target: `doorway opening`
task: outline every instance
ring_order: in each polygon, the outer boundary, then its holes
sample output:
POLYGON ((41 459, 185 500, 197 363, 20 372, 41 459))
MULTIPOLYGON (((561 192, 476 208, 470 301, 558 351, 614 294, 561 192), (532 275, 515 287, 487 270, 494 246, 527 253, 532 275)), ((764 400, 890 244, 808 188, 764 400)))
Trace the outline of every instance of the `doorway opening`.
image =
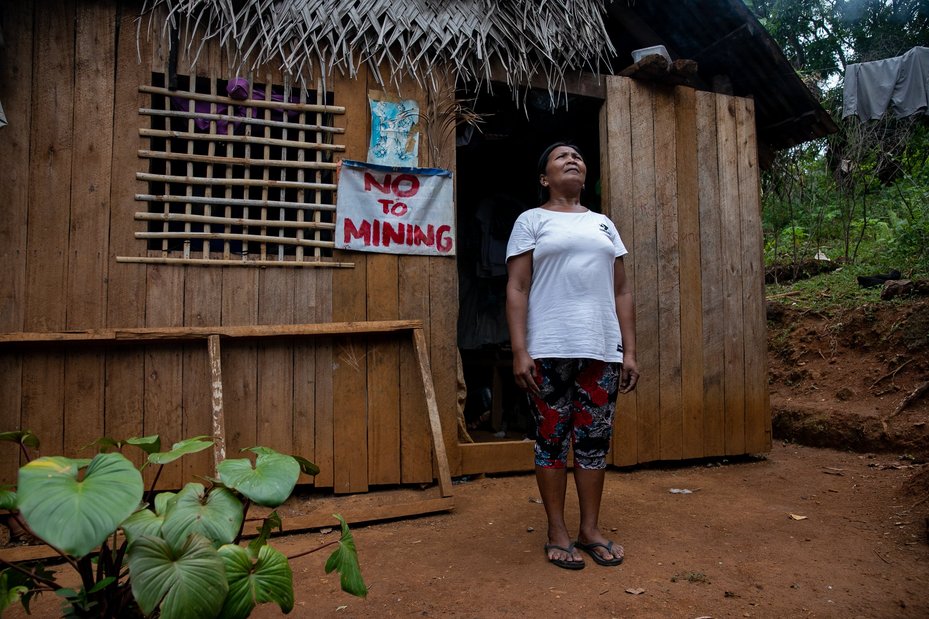
POLYGON ((526 394, 515 386, 512 376, 512 359, 505 313, 506 264, 505 257, 506 244, 515 219, 522 211, 538 206, 537 160, 544 149, 556 140, 576 144, 583 153, 587 167, 586 188, 582 197, 585 206, 600 212, 600 171, 599 116, 602 99, 564 94, 554 106, 547 90, 520 91, 516 96, 505 84, 493 83, 493 94, 460 88, 456 97, 467 101, 483 121, 477 126, 464 125, 458 129, 456 154, 459 303, 458 338, 467 393, 464 415, 470 437, 476 442, 534 439, 526 394))

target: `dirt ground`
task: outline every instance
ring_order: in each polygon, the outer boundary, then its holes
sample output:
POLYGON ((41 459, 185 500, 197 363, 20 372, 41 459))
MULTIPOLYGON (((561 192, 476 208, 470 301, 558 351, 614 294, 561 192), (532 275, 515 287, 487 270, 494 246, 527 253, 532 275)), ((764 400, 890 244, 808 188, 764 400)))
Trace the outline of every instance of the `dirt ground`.
MULTIPOLYGON (((929 301, 862 307, 842 315, 813 315, 792 310, 788 299, 769 308, 769 364, 775 439, 771 453, 747 458, 679 463, 608 472, 600 524, 627 550, 622 567, 601 567, 588 560, 586 569, 574 573, 548 565, 543 554, 546 520, 531 474, 480 478, 455 485, 456 509, 450 513, 353 528, 370 595, 363 601, 339 592, 337 579, 323 573, 324 557, 309 556, 296 561, 298 616, 339 617, 487 617, 512 616, 651 617, 844 617, 882 618, 929 617, 929 465, 929 394, 918 390, 929 378, 929 301)), ((331 538, 313 533, 278 540, 278 544, 299 549, 331 538)), ((569 521, 576 526, 576 498, 569 491, 569 521)), ((276 610, 266 609, 259 616, 279 616, 276 610)))
MULTIPOLYGON (((546 521, 533 476, 527 474, 477 478, 456 482, 454 512, 352 527, 369 596, 359 600, 340 591, 337 576, 323 573, 327 550, 293 560, 297 617, 474 617, 541 616, 693 618, 758 617, 929 618, 929 469, 927 465, 929 393, 911 397, 929 377, 929 302, 924 302, 861 308, 842 316, 816 316, 793 311, 788 303, 772 305, 769 312, 771 389, 775 439, 770 453, 750 457, 664 464, 608 472, 601 517, 603 529, 626 548, 626 562, 620 567, 601 567, 588 560, 586 569, 574 572, 548 565, 543 552, 546 521)), ((405 501, 413 494, 434 490, 404 489, 354 497, 308 499, 336 511, 348 501, 405 501)), ((272 543, 289 555, 335 539, 336 531, 277 537, 272 543)), ((54 616, 57 603, 49 597, 37 606, 37 616, 54 616)), ((576 526, 576 497, 569 491, 569 524, 576 526)), ((281 617, 278 608, 262 607, 254 617, 281 617)))

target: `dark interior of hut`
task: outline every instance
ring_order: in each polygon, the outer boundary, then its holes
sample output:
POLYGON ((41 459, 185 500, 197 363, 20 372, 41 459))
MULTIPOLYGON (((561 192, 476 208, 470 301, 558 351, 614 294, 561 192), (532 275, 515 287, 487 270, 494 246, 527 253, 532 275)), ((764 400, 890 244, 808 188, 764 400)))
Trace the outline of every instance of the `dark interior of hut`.
POLYGON ((602 102, 598 99, 569 95, 553 102, 548 91, 534 89, 515 93, 503 84, 494 84, 491 92, 460 89, 457 98, 480 117, 480 122, 460 125, 457 132, 457 170, 456 189, 459 295, 458 340, 467 392, 464 416, 472 440, 480 442, 533 438, 526 395, 515 387, 512 377, 512 358, 505 316, 506 244, 514 222, 521 211, 538 206, 537 162, 542 150, 555 141, 574 143, 582 150, 588 170, 583 202, 591 210, 600 210, 600 181, 599 113, 602 102))

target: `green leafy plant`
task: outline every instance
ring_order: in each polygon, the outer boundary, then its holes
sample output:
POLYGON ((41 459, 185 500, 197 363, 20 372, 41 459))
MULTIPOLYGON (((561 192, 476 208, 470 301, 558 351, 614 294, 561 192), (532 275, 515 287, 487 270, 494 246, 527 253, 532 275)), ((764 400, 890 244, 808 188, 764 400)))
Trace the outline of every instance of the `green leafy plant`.
MULTIPOLYGON (((81 576, 79 589, 63 588, 41 563, 10 563, 3 560, 0 575, 0 611, 19 601, 28 613, 31 600, 41 592, 52 591, 62 598, 64 617, 106 617, 159 616, 164 618, 247 617, 258 604, 275 603, 287 614, 294 607, 293 578, 288 557, 267 543, 273 529, 282 527, 276 510, 263 519, 256 538, 246 546, 239 545, 250 503, 275 509, 290 497, 301 472, 314 475, 320 471, 311 461, 263 447, 249 448, 255 459, 227 459, 218 465, 218 479, 187 483, 179 492, 154 492, 162 467, 184 456, 210 448, 212 441, 202 436, 182 440, 163 452, 158 435, 118 441, 104 437, 95 443, 100 451, 91 459, 74 459, 58 456, 29 459, 29 448, 38 448, 39 441, 30 431, 0 433, 0 440, 17 443, 29 462, 20 468, 17 488, 0 488, 0 504, 20 526, 53 548, 81 576), (130 446, 143 450, 148 456, 139 469, 120 452, 130 446), (149 490, 145 492, 141 471, 147 466, 159 466, 149 490)), ((368 593, 360 572, 354 540, 343 518, 333 515, 341 524, 341 539, 307 551, 311 553, 331 545, 336 546, 325 566, 326 572, 339 571, 343 591, 362 597, 368 593)))

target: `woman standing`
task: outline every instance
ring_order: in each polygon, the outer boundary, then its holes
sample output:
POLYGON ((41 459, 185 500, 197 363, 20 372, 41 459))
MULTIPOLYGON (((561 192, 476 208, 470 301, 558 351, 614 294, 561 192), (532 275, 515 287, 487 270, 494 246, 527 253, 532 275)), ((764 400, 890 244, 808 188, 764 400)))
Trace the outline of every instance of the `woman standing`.
POLYGON ((539 159, 540 206, 519 215, 508 242, 506 310, 513 354, 513 371, 516 384, 529 392, 537 428, 535 451, 536 478, 548 520, 547 560, 565 569, 581 569, 586 565, 578 550, 582 550, 600 565, 619 565, 623 559, 623 548, 603 536, 598 523, 607 456, 610 447, 617 392, 625 393, 633 390, 639 377, 635 357, 635 320, 632 296, 625 277, 622 258, 627 252, 612 221, 584 207, 580 200, 586 177, 586 164, 577 146, 559 142, 547 148, 539 159), (572 540, 565 522, 564 511, 567 482, 566 462, 570 439, 574 448, 574 477, 580 508, 580 526, 576 540, 572 540))

